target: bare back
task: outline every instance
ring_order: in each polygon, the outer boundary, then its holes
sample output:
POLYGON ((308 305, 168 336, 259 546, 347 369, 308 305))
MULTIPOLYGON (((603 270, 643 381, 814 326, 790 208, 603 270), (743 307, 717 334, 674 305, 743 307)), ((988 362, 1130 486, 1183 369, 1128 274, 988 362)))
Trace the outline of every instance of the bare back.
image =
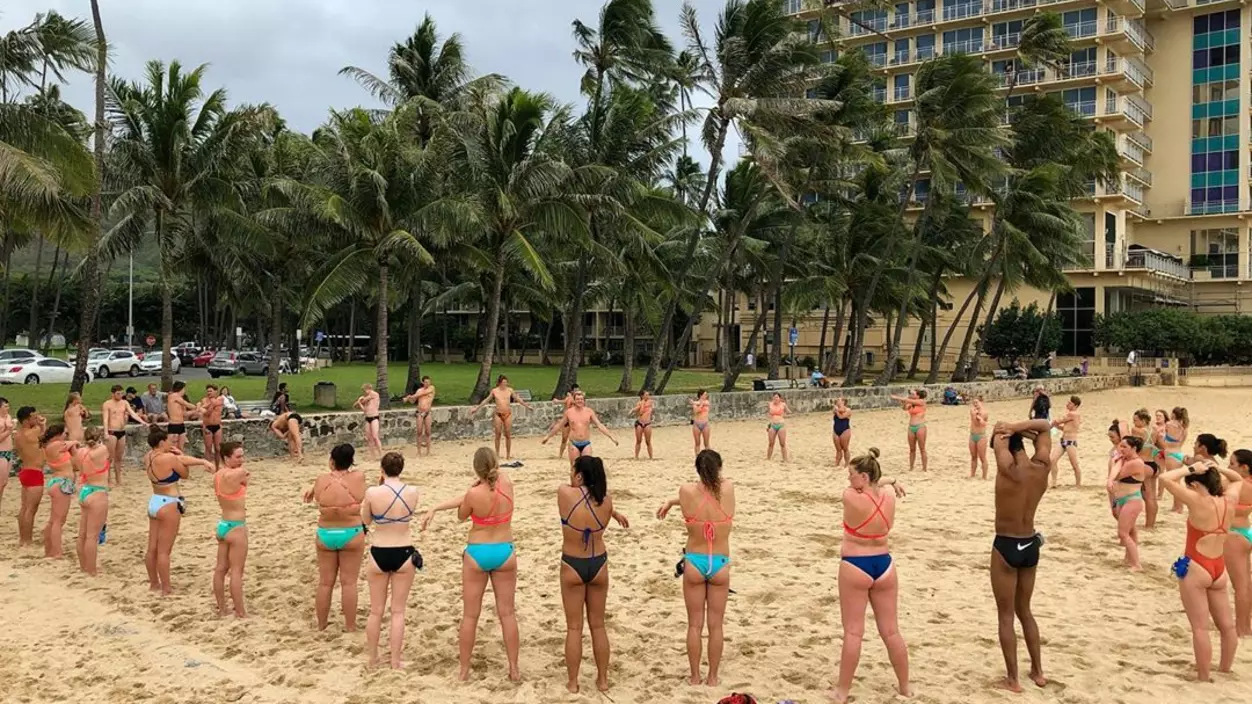
POLYGON ((512 533, 511 520, 502 520, 501 516, 512 515, 513 509, 514 486, 511 481, 504 473, 499 473, 494 488, 485 481, 478 482, 466 492, 459 515, 463 519, 467 518, 488 519, 492 524, 482 526, 476 521, 472 522, 470 530, 470 542, 478 543, 495 542, 512 542, 512 533))
POLYGON ((711 527, 713 535, 711 551, 718 554, 729 555, 729 539, 733 526, 732 520, 735 509, 735 494, 733 482, 723 479, 720 484, 720 496, 715 496, 702 482, 695 482, 683 485, 679 493, 680 504, 688 531, 687 551, 697 553, 710 551, 710 543, 707 532, 711 527))
POLYGON ((335 470, 319 476, 314 487, 314 497, 319 509, 319 525, 327 528, 346 527, 355 527, 360 525, 360 506, 366 491, 365 477, 363 473, 355 470, 335 470))

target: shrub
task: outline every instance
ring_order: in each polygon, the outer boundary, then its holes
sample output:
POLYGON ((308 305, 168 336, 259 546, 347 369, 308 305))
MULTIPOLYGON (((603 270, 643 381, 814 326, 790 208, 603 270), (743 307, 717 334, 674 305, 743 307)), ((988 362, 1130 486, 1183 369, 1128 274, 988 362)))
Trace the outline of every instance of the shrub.
POLYGON ((1043 337, 1039 355, 1046 355, 1059 347, 1061 340, 1061 327, 1059 317, 1055 314, 1045 315, 1034 302, 1023 309, 1015 298, 1009 306, 1000 310, 989 329, 985 331, 985 350, 988 355, 998 359, 1003 368, 1013 367, 1022 357, 1032 357, 1042 328, 1043 337))

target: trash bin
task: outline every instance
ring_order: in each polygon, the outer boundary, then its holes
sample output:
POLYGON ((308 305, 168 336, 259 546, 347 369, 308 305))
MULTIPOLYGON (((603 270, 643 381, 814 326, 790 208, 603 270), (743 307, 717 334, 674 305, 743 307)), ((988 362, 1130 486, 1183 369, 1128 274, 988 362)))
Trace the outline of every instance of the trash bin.
POLYGON ((315 384, 314 389, 314 404, 321 407, 330 408, 336 407, 337 403, 337 391, 335 383, 322 381, 315 384))

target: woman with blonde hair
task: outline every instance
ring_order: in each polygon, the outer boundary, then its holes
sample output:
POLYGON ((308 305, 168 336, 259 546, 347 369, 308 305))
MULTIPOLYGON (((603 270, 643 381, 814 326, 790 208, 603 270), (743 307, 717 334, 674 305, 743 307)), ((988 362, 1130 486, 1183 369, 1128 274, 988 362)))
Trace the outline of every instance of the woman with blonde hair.
POLYGON ((462 563, 463 615, 459 633, 459 676, 462 681, 468 680, 483 597, 489 582, 494 593, 498 619, 502 629, 510 680, 520 681, 519 656, 520 640, 514 602, 517 580, 517 563, 511 527, 514 504, 513 484, 507 475, 500 472, 497 453, 483 446, 474 454, 473 465, 477 480, 465 493, 436 505, 424 515, 421 528, 424 532, 438 511, 457 509, 459 520, 471 519, 471 524, 462 563))
POLYGON ((1252 636, 1252 450, 1238 449, 1231 454, 1229 469, 1241 476, 1240 493, 1230 530, 1235 536, 1229 536, 1224 543, 1225 559, 1234 591, 1236 631, 1240 638, 1252 636))
POLYGON ((907 646, 898 629, 898 574, 888 549, 888 536, 894 523, 896 498, 905 496, 904 488, 893 479, 882 479, 878 448, 870 448, 868 454, 851 459, 848 474, 849 486, 844 490, 842 500, 844 519, 838 582, 843 640, 835 702, 846 702, 858 666, 864 633, 866 607, 872 605, 877 627, 886 647, 889 660, 896 674, 900 695, 910 696, 907 646))
POLYGON ((72 392, 68 395, 63 414, 63 420, 68 438, 81 444, 85 439, 84 431, 85 424, 92 418, 90 412, 82 402, 81 394, 77 392, 72 392))
POLYGON ((687 543, 683 561, 679 565, 688 620, 686 640, 690 671, 689 684, 716 686, 724 644, 723 622, 729 593, 730 575, 729 539, 732 527, 735 504, 734 485, 722 476, 722 458, 716 451, 705 449, 696 456, 695 464, 699 480, 680 486, 678 496, 662 505, 657 513, 658 519, 664 519, 673 507, 680 506, 687 529, 687 543), (706 620, 708 625, 708 676, 701 678, 702 637, 706 620))
POLYGON ((109 507, 109 483, 110 457, 109 448, 104 443, 104 430, 98 427, 89 427, 84 432, 84 444, 75 451, 73 458, 79 479, 78 500, 80 507, 80 517, 77 541, 77 553, 81 571, 93 576, 97 574, 97 558, 99 545, 104 544, 107 538, 107 519, 109 507))

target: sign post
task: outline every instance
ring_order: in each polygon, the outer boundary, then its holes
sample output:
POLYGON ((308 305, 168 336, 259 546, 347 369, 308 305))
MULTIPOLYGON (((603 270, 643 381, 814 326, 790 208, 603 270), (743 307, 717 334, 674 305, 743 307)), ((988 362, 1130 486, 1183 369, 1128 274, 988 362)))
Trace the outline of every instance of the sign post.
POLYGON ((791 363, 795 364, 794 349, 798 341, 799 333, 797 327, 791 327, 789 331, 789 337, 790 351, 791 363))

